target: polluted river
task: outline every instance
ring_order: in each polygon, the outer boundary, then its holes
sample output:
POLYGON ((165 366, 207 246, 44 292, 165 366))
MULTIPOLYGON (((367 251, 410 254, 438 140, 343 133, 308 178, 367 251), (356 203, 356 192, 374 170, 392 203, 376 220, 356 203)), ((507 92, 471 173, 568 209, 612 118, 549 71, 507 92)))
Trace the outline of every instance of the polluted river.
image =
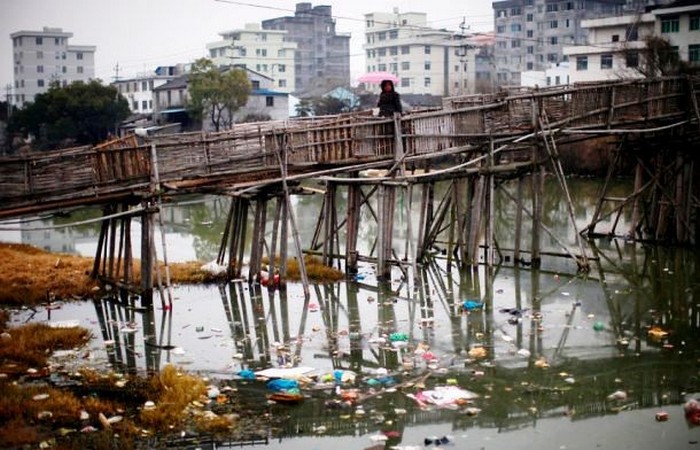
MULTIPOLYGON (((583 241, 592 268, 583 274, 569 258, 558 256, 561 241, 575 249, 575 236, 559 188, 549 181, 545 191, 545 224, 559 240, 546 237, 541 268, 514 264, 507 258, 490 268, 483 264, 473 270, 461 270, 437 249, 433 263, 418 266, 417 277, 408 263, 404 272, 394 267, 390 281, 378 282, 373 264, 360 263, 358 274, 335 284, 312 283, 306 299, 301 283, 290 282, 285 290, 269 289, 261 284, 234 279, 229 284, 172 286, 173 310, 165 310, 156 294, 153 309, 127 306, 107 298, 84 301, 56 302, 49 307, 13 310, 11 325, 35 322, 62 325, 76 324, 91 330, 93 337, 83 350, 56 355, 65 364, 121 373, 154 373, 170 365, 236 390, 259 415, 255 436, 248 440, 183 440, 168 444, 179 448, 237 448, 248 446, 276 449, 416 449, 449 446, 461 449, 661 449, 700 448, 700 428, 688 405, 700 392, 699 354, 700 256, 692 249, 665 247, 607 238, 583 241), (268 381, 277 380, 296 397, 270 396, 281 392, 268 381)), ((168 261, 199 261, 203 264, 215 260, 228 207, 226 198, 196 197, 165 206, 163 212, 168 261)), ((98 224, 46 229, 62 222, 48 218, 23 225, 20 231, 0 231, 0 241, 25 243, 55 252, 93 256, 97 246, 98 224)), ((571 179, 578 229, 590 222, 601 180, 571 179)), ((321 205, 321 195, 293 198, 302 244, 310 243, 321 205)), ((508 200, 496 198, 496 241, 510 243, 514 234, 508 200)), ((360 230, 360 245, 367 254, 376 235, 376 222, 367 217, 360 230)), ((394 246, 399 255, 408 250, 402 223, 416 218, 398 217, 394 246)), ((628 181, 622 180, 619 189, 629 189, 628 181)), ((613 219, 624 225, 625 216, 613 219)))

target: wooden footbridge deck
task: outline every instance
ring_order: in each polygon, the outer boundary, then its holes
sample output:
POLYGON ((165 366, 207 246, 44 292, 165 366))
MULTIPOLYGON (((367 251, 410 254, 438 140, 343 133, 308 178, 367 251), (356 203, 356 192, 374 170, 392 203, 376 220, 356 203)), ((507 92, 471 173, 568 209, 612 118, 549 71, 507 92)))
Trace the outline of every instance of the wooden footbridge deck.
MULTIPOLYGON (((346 226, 345 255, 347 266, 352 272, 360 256, 356 251, 359 210, 373 193, 377 194, 377 211, 371 211, 380 224, 376 260, 383 274, 392 258, 391 239, 396 190, 423 185, 420 225, 408 235, 417 237, 412 260, 424 258, 449 216, 456 218, 454 242, 462 262, 477 263, 481 235, 487 248, 493 248, 492 194, 500 179, 532 174, 533 206, 530 212, 515 198, 519 211, 533 219, 533 261, 538 259, 541 202, 537 197, 547 165, 567 190, 556 147, 563 143, 604 136, 655 138, 687 145, 672 145, 667 155, 635 155, 643 165, 635 191, 610 211, 603 203, 612 201, 603 194, 589 233, 606 214, 619 214, 625 205, 636 208, 636 229, 640 234, 653 224, 675 229, 677 237, 687 242, 695 240, 697 197, 693 185, 694 161, 699 139, 699 80, 682 77, 577 85, 572 87, 447 98, 442 109, 410 113, 393 119, 375 118, 363 113, 338 116, 239 125, 221 133, 188 133, 139 139, 134 136, 95 147, 84 147, 0 159, 0 219, 97 204, 105 207, 104 225, 95 270, 105 272, 105 263, 122 265, 122 273, 130 267, 129 242, 119 241, 120 255, 114 255, 116 218, 144 217, 157 210, 162 197, 202 192, 229 195, 234 198, 219 260, 229 251, 230 261, 242 261, 248 211, 251 199, 256 202, 253 237, 250 268, 258 267, 264 247, 274 254, 278 230, 285 237, 288 219, 294 229, 288 200, 302 179, 320 179, 326 183, 326 196, 314 243, 326 262, 340 256, 339 229, 346 226), (279 199, 272 245, 264 242, 265 209, 269 198, 279 199), (345 219, 339 224, 334 200, 337 186, 347 186, 348 201, 345 219), (437 205, 433 196, 433 182, 443 179, 455 180, 449 195, 437 205), (643 208, 644 191, 663 206, 643 208), (666 184, 672 179, 689 185, 680 192, 666 184), (361 190, 371 184, 370 194, 361 190), (378 176, 367 178, 367 170, 378 176)), ((141 250, 155 249, 153 243, 143 240, 141 250)), ((574 257, 585 266, 585 253, 574 257)), ((144 226, 144 236, 153 231, 144 226)), ((281 251, 286 240, 280 239, 281 251)))

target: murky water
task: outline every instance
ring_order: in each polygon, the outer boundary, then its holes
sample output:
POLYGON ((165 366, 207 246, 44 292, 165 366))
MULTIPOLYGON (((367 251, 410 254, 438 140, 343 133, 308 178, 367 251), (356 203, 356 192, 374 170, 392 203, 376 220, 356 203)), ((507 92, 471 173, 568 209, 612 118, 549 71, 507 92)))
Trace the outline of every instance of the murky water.
MULTIPOLYGON (((378 284, 372 266, 363 264, 356 279, 332 285, 312 285, 310 299, 305 299, 300 284, 291 283, 285 293, 239 281, 223 286, 174 287, 174 309, 141 311, 106 300, 64 304, 58 309, 25 310, 15 316, 16 321, 76 321, 94 331, 88 358, 79 362, 123 372, 157 370, 169 363, 227 381, 266 403, 264 386, 238 380, 238 371, 293 365, 308 367, 320 375, 341 371, 356 372, 361 395, 375 392, 354 408, 330 408, 333 392, 315 391, 299 406, 268 405, 269 415, 290 417, 286 429, 272 433, 261 419, 261 432, 271 437, 266 447, 292 449, 423 447, 427 439, 446 437, 457 448, 625 449, 698 448, 700 430, 685 423, 682 406, 685 395, 700 391, 698 348, 700 259, 696 252, 605 239, 584 243, 592 264, 589 274, 579 274, 572 259, 545 255, 541 269, 515 268, 510 264, 464 272, 448 267, 443 257, 422 269, 416 282, 395 269, 392 282, 378 284), (480 412, 462 406, 421 408, 408 394, 417 390, 392 388, 391 382, 414 381, 429 373, 425 386, 456 385, 480 395, 473 404, 480 412), (486 306, 466 313, 462 306, 467 299, 486 306), (654 420, 659 412, 669 412, 669 421, 654 420), (624 391, 625 398, 607 399, 615 391, 624 391), (483 348, 486 358, 477 358, 474 348, 483 348)), ((227 209, 225 200, 202 197, 165 209, 169 261, 215 259, 227 209)), ((92 213, 83 212, 68 219, 49 219, 24 225, 21 232, 0 232, 0 239, 27 242, 47 249, 93 255, 96 246, 97 226, 31 231, 32 227, 78 220, 92 213)), ((553 234, 544 236, 545 250, 562 254, 561 243, 579 253, 559 187, 550 182, 545 198, 546 224, 553 234)), ((594 209, 599 180, 570 180, 578 228, 587 225, 594 209)), ((321 198, 309 196, 294 200, 303 244, 311 241, 321 198)), ((511 200, 503 195, 496 200, 497 242, 503 249, 512 246, 514 213, 511 200)), ((368 214, 359 233, 364 250, 371 248, 377 225, 368 214)), ((406 218, 397 222, 395 249, 400 255, 406 251, 406 218)), ((624 214, 601 226, 601 231, 616 219, 621 230, 627 222, 624 214)), ((630 187, 623 181, 617 187, 622 195, 630 187)), ((132 227, 136 239, 140 228, 132 227)))

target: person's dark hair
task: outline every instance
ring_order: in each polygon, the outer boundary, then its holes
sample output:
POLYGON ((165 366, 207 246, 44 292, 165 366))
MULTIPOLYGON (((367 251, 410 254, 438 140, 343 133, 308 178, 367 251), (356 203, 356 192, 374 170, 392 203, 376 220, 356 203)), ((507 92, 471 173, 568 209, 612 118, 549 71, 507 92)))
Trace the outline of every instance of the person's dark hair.
POLYGON ((388 84, 391 86, 392 90, 394 89, 394 85, 393 81, 389 80, 383 80, 380 85, 380 88, 383 90, 386 84, 388 84))

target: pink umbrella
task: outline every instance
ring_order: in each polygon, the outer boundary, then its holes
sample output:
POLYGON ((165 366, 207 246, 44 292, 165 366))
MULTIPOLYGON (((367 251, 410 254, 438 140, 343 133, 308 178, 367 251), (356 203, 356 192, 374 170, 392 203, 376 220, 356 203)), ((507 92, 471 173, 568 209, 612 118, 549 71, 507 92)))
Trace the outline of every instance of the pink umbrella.
POLYGON ((379 84, 385 80, 389 80, 396 84, 399 82, 399 78, 395 75, 391 73, 383 71, 376 71, 374 72, 369 72, 362 75, 358 78, 358 82, 364 83, 379 84))

